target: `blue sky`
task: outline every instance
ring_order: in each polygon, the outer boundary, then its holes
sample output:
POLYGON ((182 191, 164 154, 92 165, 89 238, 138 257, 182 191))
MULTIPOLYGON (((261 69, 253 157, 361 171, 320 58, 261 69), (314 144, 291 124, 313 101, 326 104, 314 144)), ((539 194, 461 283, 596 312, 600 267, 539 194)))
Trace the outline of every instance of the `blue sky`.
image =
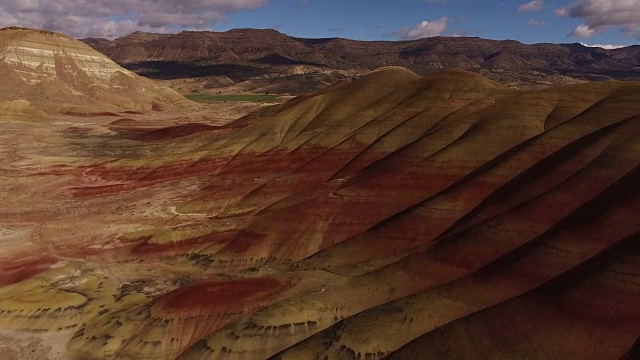
POLYGON ((637 37, 625 35, 620 26, 614 26, 586 38, 570 35, 584 20, 577 18, 556 15, 556 10, 569 7, 573 1, 543 1, 540 10, 533 6, 527 11, 518 7, 529 2, 513 0, 450 0, 446 1, 402 0, 389 1, 385 0, 291 0, 289 1, 272 1, 256 10, 230 14, 225 21, 215 25, 214 29, 220 31, 241 27, 274 28, 287 34, 302 37, 340 37, 364 40, 390 40, 400 38, 397 30, 414 28, 423 21, 432 22, 447 17, 447 27, 440 35, 449 36, 475 36, 492 39, 513 39, 526 43, 552 42, 559 43, 584 42, 591 44, 605 44, 628 45, 639 43, 637 37))
POLYGON ((526 43, 550 42, 559 43, 579 42, 593 44, 629 45, 640 43, 640 0, 367 0, 97 0, 1 0, 0 5, 0 26, 22 26, 62 32, 78 38, 89 37, 102 37, 113 38, 126 35, 134 31, 165 33, 186 30, 208 30, 223 31, 234 28, 273 28, 290 35, 302 37, 340 37, 364 40, 387 40, 410 39, 433 36, 475 36, 492 39, 513 39, 526 43))

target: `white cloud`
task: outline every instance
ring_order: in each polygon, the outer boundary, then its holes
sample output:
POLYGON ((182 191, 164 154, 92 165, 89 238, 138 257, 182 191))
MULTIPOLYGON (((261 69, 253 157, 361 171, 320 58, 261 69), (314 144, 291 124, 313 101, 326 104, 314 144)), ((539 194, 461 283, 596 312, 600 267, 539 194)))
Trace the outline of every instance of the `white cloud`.
POLYGON ((532 0, 532 1, 522 4, 518 7, 517 11, 521 12, 530 11, 536 11, 542 9, 542 8, 544 4, 543 0, 532 0))
POLYGON ((582 24, 578 26, 570 33, 570 37, 571 36, 582 38, 589 38, 595 34, 596 32, 597 31, 584 24, 582 24))
POLYGON ((582 19, 584 22, 571 32, 570 36, 585 38, 591 37, 595 34, 606 30, 614 26, 623 26, 623 32, 629 36, 635 36, 640 39, 640 5, 640 0, 576 0, 567 7, 556 9, 555 13, 559 16, 582 19))
POLYGON ((548 23, 542 20, 534 19, 530 19, 527 23, 528 25, 533 26, 546 26, 547 24, 548 23))
POLYGON ((224 19, 227 14, 243 10, 254 9, 266 4, 269 0, 193 0, 189 1, 175 0, 91 0, 2 0, 0 7, 0 27, 9 26, 19 26, 37 28, 66 33, 75 37, 107 37, 111 38, 128 34, 134 31, 170 32, 188 29, 205 29, 224 19))
POLYGON ((584 43, 581 42, 580 44, 586 47, 590 47, 601 48, 609 50, 622 48, 627 47, 623 45, 603 44, 595 44, 591 45, 584 43))
POLYGON ((423 21, 421 22, 413 28, 407 28, 401 29, 393 33, 393 35, 399 38, 404 39, 415 39, 438 36, 442 34, 446 29, 448 25, 448 17, 445 16, 437 20, 429 21, 423 21))

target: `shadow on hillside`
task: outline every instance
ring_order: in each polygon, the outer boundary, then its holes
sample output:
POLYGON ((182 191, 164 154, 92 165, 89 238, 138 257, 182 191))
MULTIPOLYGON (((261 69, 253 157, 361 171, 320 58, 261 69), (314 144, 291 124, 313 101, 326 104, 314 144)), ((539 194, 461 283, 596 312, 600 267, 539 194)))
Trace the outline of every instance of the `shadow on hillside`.
POLYGON ((184 78, 193 78, 223 75, 228 76, 235 81, 241 81, 249 77, 259 76, 270 72, 270 69, 245 65, 229 64, 219 64, 207 65, 191 64, 174 61, 146 61, 124 65, 127 69, 135 72, 138 74, 149 78, 161 80, 170 80, 184 78))

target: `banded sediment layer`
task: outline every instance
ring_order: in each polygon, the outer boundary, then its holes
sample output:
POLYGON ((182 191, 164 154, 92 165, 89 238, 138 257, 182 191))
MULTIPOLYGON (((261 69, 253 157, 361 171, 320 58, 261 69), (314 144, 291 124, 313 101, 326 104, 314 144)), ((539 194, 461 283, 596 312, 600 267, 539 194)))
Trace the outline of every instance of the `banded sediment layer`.
POLYGON ((38 30, 19 28, 0 28, 0 71, 3 77, 0 83, 0 110, 16 112, 43 110, 47 112, 79 113, 114 111, 142 111, 175 109, 177 107, 194 107, 189 101, 171 89, 160 86, 153 82, 121 67, 105 56, 79 41, 60 34, 38 30))

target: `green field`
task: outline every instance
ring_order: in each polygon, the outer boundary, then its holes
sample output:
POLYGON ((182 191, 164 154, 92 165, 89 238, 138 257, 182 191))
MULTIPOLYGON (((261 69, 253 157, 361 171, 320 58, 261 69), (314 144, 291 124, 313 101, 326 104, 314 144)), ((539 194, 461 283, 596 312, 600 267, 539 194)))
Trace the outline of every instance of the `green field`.
POLYGON ((274 95, 259 95, 247 94, 227 95, 223 95, 201 94, 196 93, 194 94, 188 94, 184 96, 193 101, 236 101, 259 102, 264 102, 273 101, 280 96, 274 95))

